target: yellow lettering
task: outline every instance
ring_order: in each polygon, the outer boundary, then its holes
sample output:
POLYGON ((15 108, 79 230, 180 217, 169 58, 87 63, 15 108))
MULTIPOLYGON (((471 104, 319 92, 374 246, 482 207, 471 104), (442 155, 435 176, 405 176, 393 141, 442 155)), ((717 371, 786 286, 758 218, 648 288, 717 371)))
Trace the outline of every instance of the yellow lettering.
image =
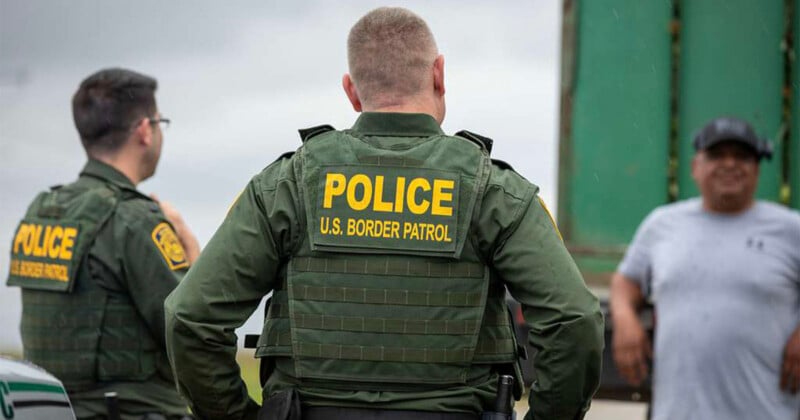
POLYGON ((395 221, 392 222, 391 231, 391 237, 395 238, 399 238, 399 226, 400 228, 399 222, 395 221))
POLYGON ((74 241, 77 234, 77 228, 64 228, 64 231, 61 243, 61 247, 60 251, 59 258, 63 260, 70 260, 72 257, 72 249, 74 246, 74 241))
POLYGON ((392 212, 392 202, 383 202, 383 193, 384 177, 379 175, 380 176, 376 176, 375 183, 375 190, 373 202, 373 210, 379 212, 392 212))
POLYGON ((332 208, 332 200, 334 196, 338 196, 344 193, 345 189, 346 179, 344 175, 340 173, 328 173, 326 177, 323 206, 325 208, 332 208))
POLYGON ((60 226, 55 226, 50 233, 47 244, 48 256, 51 258, 57 258, 60 253, 60 241, 63 235, 63 228, 60 226), (56 239, 59 239, 59 245, 56 244, 56 239))
POLYGON ((420 203, 415 200, 417 190, 421 189, 428 192, 431 188, 430 184, 425 178, 414 178, 409 184, 407 195, 407 204, 410 211, 415 214, 424 214, 428 209, 430 205, 430 201, 423 199, 420 203))
POLYGON ((445 189, 452 191, 454 184, 453 180, 434 179, 433 184, 432 203, 431 214, 439 216, 452 216, 452 207, 442 206, 442 202, 448 202, 452 201, 452 192, 444 192, 445 189))
POLYGON ((17 233, 14 240, 13 253, 18 254, 20 251, 20 246, 24 246, 26 239, 28 235, 30 225, 26 224, 21 224, 17 233))
POLYGON ((396 188, 394 208, 394 213, 403 213, 404 195, 405 185, 406 181, 405 177, 398 177, 396 180, 396 188))
POLYGON ((374 237, 374 233, 375 221, 373 220, 366 220, 365 225, 365 231, 363 236, 367 236, 374 237))
POLYGON ((39 257, 43 257, 46 253, 44 248, 42 245, 42 225, 35 225, 35 228, 32 240, 33 250, 33 255, 39 257))
POLYGON ((347 186, 347 201, 351 209, 358 211, 366 209, 370 204, 372 193, 372 184, 369 178, 366 175, 358 174, 353 176, 347 186), (363 185, 363 195, 360 199, 356 199, 356 190, 358 185, 363 185))

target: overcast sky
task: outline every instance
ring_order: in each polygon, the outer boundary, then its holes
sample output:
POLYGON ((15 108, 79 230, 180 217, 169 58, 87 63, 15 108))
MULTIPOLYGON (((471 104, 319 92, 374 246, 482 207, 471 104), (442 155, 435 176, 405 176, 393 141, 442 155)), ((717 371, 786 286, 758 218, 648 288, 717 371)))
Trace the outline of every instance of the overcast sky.
MULTIPOLYGON (((163 115, 172 119, 156 176, 139 187, 175 204, 204 245, 217 228, 230 203, 250 178, 283 152, 296 149, 300 143, 297 129, 326 123, 347 129, 357 117, 340 88, 341 77, 346 71, 346 38, 351 24, 372 8, 388 4, 375 1, 248 1, 226 2, 196 1, 151 1, 123 2, 77 0, 61 2, 38 0, 0 0, 0 273, 7 273, 11 236, 30 199, 48 186, 73 181, 86 159, 71 121, 70 97, 84 77, 101 68, 121 65, 158 78, 157 102, 163 115)), ((525 177, 540 186, 544 199, 555 208, 560 34, 560 0, 486 2, 477 0, 439 0, 435 1, 408 1, 397 4, 414 10, 428 22, 445 57, 447 115, 443 127, 449 134, 464 128, 495 139, 493 157, 508 161, 525 177)), ((20 309, 18 290, 0 285, 0 351, 20 350, 18 326, 20 309)), ((253 319, 242 328, 248 333, 259 333, 259 321, 253 319)))

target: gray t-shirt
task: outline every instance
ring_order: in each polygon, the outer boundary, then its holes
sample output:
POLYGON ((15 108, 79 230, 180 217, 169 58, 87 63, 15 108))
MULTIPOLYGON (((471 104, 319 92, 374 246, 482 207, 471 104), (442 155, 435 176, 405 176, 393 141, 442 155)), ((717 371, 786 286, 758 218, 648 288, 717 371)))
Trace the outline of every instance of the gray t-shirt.
POLYGON ((731 216, 704 211, 700 199, 692 199, 656 208, 641 224, 617 271, 636 281, 656 306, 656 320, 653 420, 711 419, 766 419, 797 420, 800 412, 800 397, 781 390, 779 385, 784 345, 800 322, 800 214, 775 204, 760 201, 742 214, 731 216))

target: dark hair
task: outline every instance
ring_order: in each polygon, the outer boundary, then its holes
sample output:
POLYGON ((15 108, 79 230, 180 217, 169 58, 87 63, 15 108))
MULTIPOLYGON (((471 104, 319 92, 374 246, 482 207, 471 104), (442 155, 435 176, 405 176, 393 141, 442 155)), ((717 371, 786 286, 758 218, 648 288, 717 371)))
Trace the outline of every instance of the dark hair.
POLYGON ((129 128, 140 119, 151 116, 156 112, 155 93, 157 82, 154 78, 129 70, 118 68, 101 70, 87 77, 81 84, 72 99, 73 118, 84 148, 90 156, 96 153, 116 152, 129 136, 129 128))

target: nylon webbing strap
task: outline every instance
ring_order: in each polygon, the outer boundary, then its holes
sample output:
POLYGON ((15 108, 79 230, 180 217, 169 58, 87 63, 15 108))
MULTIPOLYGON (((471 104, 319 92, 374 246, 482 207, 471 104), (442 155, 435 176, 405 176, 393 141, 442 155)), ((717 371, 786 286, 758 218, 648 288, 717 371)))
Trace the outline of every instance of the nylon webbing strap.
MULTIPOLYGON (((492 311, 487 311, 484 316, 482 325, 487 326, 505 326, 510 324, 507 314, 503 313, 499 313, 492 311)), ((270 304, 269 313, 269 318, 289 318, 289 306, 285 304, 273 303, 270 304)), ((315 328, 317 327, 305 326, 299 326, 302 328, 315 328)), ((362 318, 353 317, 353 319, 357 320, 362 318)), ((430 322, 442 322, 440 321, 427 321, 430 322)), ((301 315, 308 315, 306 314, 298 314, 301 315)), ((452 323, 453 321, 448 321, 452 323)))
POLYGON ((294 270, 302 272, 312 272, 350 274, 383 275, 391 276, 451 278, 482 278, 484 274, 484 268, 480 263, 456 262, 436 263, 432 262, 422 263, 411 263, 411 261, 386 258, 381 259, 343 258, 298 257, 292 260, 292 266, 294 270))
MULTIPOLYGON (((89 310, 79 311, 75 311, 73 316, 64 317, 64 316, 59 317, 54 313, 48 314, 46 311, 30 310, 31 315, 26 318, 24 323, 25 327, 51 327, 55 325, 62 328, 83 327, 92 327, 98 324, 98 318, 101 316, 89 310)), ((59 311, 52 311, 64 313, 63 308, 59 311)))
MULTIPOLYGON (((57 351, 91 351, 95 342, 95 338, 85 338, 69 337, 69 339, 53 335, 48 337, 36 336, 29 337, 26 341, 26 347, 33 349, 41 349, 57 351)), ((138 345, 138 343, 134 343, 132 339, 128 338, 118 338, 105 336, 101 338, 101 347, 106 350, 132 350, 133 345, 138 345)))
POLYGON ((477 307, 481 305, 481 293, 420 291, 413 291, 390 289, 377 289, 342 287, 308 286, 294 286, 294 299, 303 300, 363 304, 390 305, 425 306, 477 307))
POLYGON ((448 349, 436 348, 379 347, 337 344, 328 344, 300 342, 296 346, 297 354, 302 357, 370 361, 424 363, 464 363, 472 360, 472 353, 469 348, 448 349))
POLYGON ((83 351, 91 349, 96 340, 92 338, 84 338, 72 337, 68 340, 58 336, 50 336, 46 337, 38 336, 32 336, 27 338, 25 343, 26 351, 32 350, 63 351, 83 351))
POLYGON ((267 335, 266 339, 264 341, 263 346, 291 346, 291 333, 287 331, 287 332, 276 333, 267 335))
POLYGON ((513 353, 516 351, 513 339, 499 339, 497 340, 479 340, 476 349, 476 354, 486 354, 513 353))
MULTIPOLYGON (((513 339, 502 339, 500 340, 479 340, 476 349, 476 354, 514 353, 515 349, 513 339)), ((288 331, 284 333, 274 334, 267 335, 264 345, 271 346, 291 346, 291 335, 288 331)))
POLYGON ((358 158, 359 162, 369 164, 384 166, 416 167, 421 167, 425 164, 423 161, 406 157, 382 156, 377 156, 359 155, 358 158))
MULTIPOLYGON (((94 369, 93 360, 89 359, 82 359, 76 356, 77 357, 62 357, 61 359, 49 358, 40 358, 39 364, 43 367, 52 372, 58 372, 61 376, 78 375, 83 375, 87 372, 85 371, 94 369)), ((91 381, 87 380, 81 382, 91 383, 91 381)), ((26 350, 26 357, 30 357, 28 355, 26 350)), ((62 378, 63 380, 67 378, 62 378)))
POLYGON ((378 318, 350 317, 297 313, 295 323, 298 328, 317 329, 333 331, 346 331, 376 333, 390 333, 427 335, 431 334, 442 335, 470 335, 477 332, 480 324, 480 320, 422 320, 378 318))

